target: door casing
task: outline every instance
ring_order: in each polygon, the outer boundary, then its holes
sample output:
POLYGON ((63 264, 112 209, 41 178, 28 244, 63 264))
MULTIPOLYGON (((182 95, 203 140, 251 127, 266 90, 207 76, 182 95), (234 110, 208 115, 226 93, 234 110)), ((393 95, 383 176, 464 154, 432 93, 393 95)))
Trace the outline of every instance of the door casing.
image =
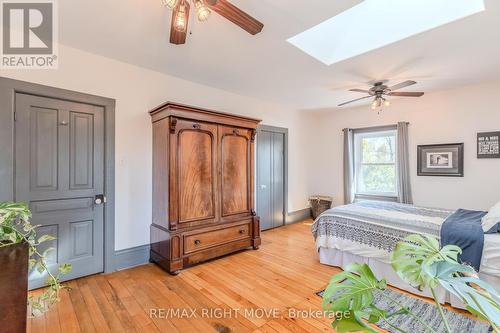
POLYGON ((15 152, 14 148, 15 128, 14 124, 15 118, 15 99, 16 93, 21 93, 50 98, 72 101, 104 107, 104 191, 107 201, 104 208, 104 273, 112 272, 115 268, 113 260, 115 243, 114 238, 115 219, 114 215, 115 201, 115 118, 115 100, 108 98, 47 86, 8 78, 0 77, 0 150, 1 154, 0 163, 0 201, 14 201, 15 187, 15 152))
POLYGON ((259 140, 259 134, 264 131, 283 134, 284 136, 284 173, 283 206, 283 221, 285 226, 288 222, 288 128, 285 128, 267 125, 259 125, 257 129, 256 150, 256 162, 255 166, 256 174, 254 187, 256 195, 255 202, 256 203, 258 202, 257 195, 258 197, 257 185, 258 187, 257 181, 260 177, 259 176, 259 170, 258 166, 259 160, 258 150, 259 140))

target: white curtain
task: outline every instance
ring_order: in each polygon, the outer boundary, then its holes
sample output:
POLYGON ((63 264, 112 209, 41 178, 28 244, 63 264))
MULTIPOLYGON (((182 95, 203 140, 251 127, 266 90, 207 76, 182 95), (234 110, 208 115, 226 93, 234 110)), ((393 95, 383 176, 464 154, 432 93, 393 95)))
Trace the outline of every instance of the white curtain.
POLYGON ((354 153, 353 155, 354 146, 353 141, 354 137, 352 129, 347 128, 343 130, 344 134, 344 150, 343 154, 344 162, 344 172, 343 170, 344 178, 344 204, 351 204, 354 200, 354 163, 354 153))
POLYGON ((408 204, 413 204, 412 193, 411 189, 410 176, 409 158, 408 127, 408 122, 399 122, 397 125, 397 160, 398 194, 398 202, 408 204))

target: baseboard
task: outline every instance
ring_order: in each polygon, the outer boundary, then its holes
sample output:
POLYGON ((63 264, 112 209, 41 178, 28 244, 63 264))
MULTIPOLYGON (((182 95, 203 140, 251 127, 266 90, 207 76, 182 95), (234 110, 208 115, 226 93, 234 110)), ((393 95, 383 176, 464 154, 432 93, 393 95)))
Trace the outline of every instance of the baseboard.
POLYGON ((303 221, 311 218, 311 209, 309 208, 305 208, 300 210, 288 213, 287 215, 287 219, 286 224, 291 224, 303 221))
POLYGON ((150 251, 150 245, 146 244, 141 246, 115 251, 114 260, 114 267, 115 271, 122 270, 133 267, 149 263, 150 251))

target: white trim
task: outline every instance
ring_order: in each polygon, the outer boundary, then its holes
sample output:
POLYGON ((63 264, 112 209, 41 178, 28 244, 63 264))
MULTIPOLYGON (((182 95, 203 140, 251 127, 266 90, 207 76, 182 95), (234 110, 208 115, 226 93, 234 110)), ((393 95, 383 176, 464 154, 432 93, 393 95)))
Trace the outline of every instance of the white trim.
POLYGON ((371 131, 354 131, 354 147, 353 151, 354 169, 354 181, 355 197, 358 198, 364 197, 364 199, 370 199, 371 196, 374 199, 380 198, 392 200, 395 196, 397 199, 397 176, 398 172, 397 167, 397 146, 396 142, 397 138, 397 128, 390 126, 392 127, 387 127, 375 128, 371 131), (395 173, 394 174, 395 179, 394 192, 359 192, 359 176, 361 173, 361 167, 364 165, 387 165, 394 166, 395 173), (361 140, 365 138, 372 138, 385 137, 387 136, 394 136, 394 162, 392 163, 387 162, 383 163, 363 163, 362 160, 361 150, 359 149, 361 140))

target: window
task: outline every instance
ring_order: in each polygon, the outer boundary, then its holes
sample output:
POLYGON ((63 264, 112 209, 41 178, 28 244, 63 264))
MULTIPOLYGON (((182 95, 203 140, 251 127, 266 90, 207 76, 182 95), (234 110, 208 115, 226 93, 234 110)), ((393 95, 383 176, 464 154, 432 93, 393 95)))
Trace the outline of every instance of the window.
POLYGON ((354 131, 354 169, 355 193, 357 197, 370 196, 397 197, 396 155, 396 129, 389 129, 385 128, 384 130, 370 131, 354 131))

